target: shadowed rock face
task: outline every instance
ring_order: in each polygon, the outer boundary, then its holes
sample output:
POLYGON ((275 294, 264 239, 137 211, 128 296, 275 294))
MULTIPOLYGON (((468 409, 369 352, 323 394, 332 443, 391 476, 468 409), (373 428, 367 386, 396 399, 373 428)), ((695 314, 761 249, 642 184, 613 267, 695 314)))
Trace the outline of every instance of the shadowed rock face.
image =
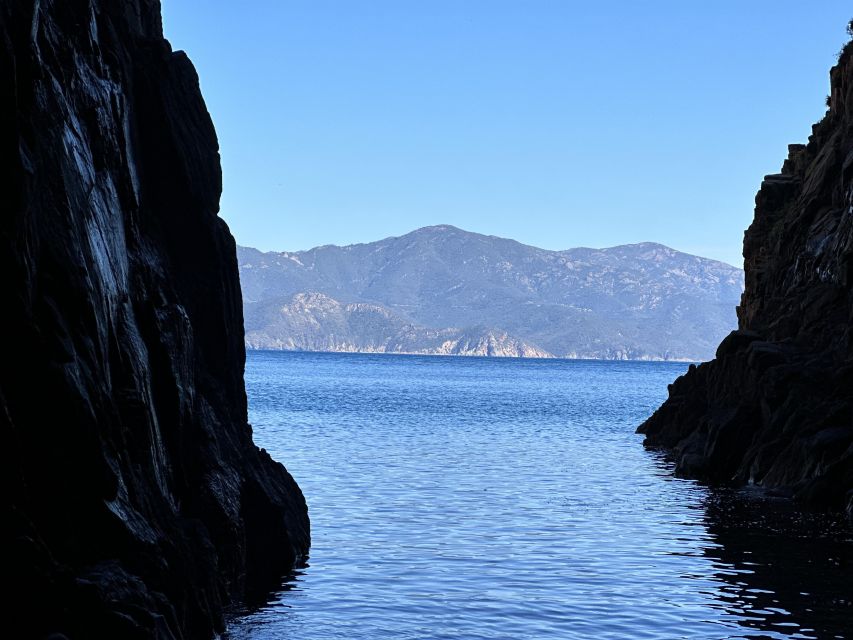
POLYGON ((0 7, 0 190, 4 197, 0 229, 0 294, 5 341, 0 362, 4 541, 2 545, 4 580, 11 593, 3 625, 10 637, 43 637, 56 631, 70 637, 205 638, 222 628, 223 606, 271 585, 308 550, 309 526, 304 498, 286 469, 252 444, 243 379, 244 353, 241 302, 234 243, 224 222, 217 217, 221 178, 217 140, 190 61, 163 39, 158 1, 6 0, 0 7))
POLYGON ((804 501, 850 510, 853 518, 853 276, 853 43, 848 43, 831 75, 831 106, 825 118, 815 126, 807 145, 793 145, 780 174, 766 177, 757 196, 754 221, 744 236, 746 287, 739 311, 739 329, 721 343, 714 361, 692 369, 671 386, 668 401, 638 430, 646 435, 646 445, 672 448, 677 462, 677 472, 716 482, 753 483, 771 488, 782 488, 804 501))

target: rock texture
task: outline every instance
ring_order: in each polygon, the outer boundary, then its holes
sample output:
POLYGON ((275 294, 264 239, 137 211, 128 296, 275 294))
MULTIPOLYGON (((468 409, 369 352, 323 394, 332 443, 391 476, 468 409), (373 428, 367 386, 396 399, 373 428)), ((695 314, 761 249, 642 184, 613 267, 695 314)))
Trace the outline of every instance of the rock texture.
POLYGON ((766 176, 756 198, 755 220, 744 236, 746 287, 738 313, 740 327, 721 343, 714 361, 694 368, 671 385, 668 401, 638 430, 646 435, 646 445, 672 448, 679 473, 716 482, 749 483, 782 490, 806 501, 853 511, 853 215, 853 45, 848 43, 831 73, 830 111, 814 128, 807 145, 793 145, 780 174, 766 176))
POLYGON ((221 178, 217 140, 190 61, 163 39, 157 0, 6 0, 0 7, 0 188, 4 198, 0 230, 0 294, 5 341, 0 367, 4 605, 3 633, 7 637, 207 638, 223 627, 223 608, 236 598, 247 598, 271 586, 308 550, 309 526, 304 499, 286 469, 252 444, 243 379, 244 354, 241 300, 233 238, 217 215, 221 178))
POLYGON ((252 307, 252 314, 246 324, 245 345, 251 349, 373 353, 396 353, 411 354, 551 358, 552 354, 498 330, 476 327, 464 331, 457 329, 433 329, 412 323, 380 305, 361 303, 344 304, 320 293, 299 293, 283 303, 275 300, 252 307))
POLYGON ((238 247, 249 346, 298 345, 302 348, 322 347, 403 350, 424 353, 443 353, 438 335, 463 336, 472 344, 505 343, 507 354, 542 353, 573 358, 668 360, 710 360, 719 341, 736 326, 735 309, 743 288, 743 271, 729 265, 679 252, 662 245, 647 243, 602 249, 544 250, 506 239, 467 232, 445 224, 376 242, 342 247, 325 246, 301 252, 269 253, 238 247), (331 315, 322 320, 320 306, 295 305, 294 296, 319 294, 343 305, 334 317, 347 316, 345 333, 331 315), (365 326, 360 305, 368 305, 375 310, 374 320, 365 326))

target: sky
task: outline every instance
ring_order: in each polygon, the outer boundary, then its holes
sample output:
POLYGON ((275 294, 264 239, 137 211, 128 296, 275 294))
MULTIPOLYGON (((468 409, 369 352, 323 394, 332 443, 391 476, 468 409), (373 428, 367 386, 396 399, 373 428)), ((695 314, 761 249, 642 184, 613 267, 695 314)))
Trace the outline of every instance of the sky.
POLYGON ((224 186, 220 210, 239 243, 264 250, 291 251, 326 244, 369 242, 434 224, 448 224, 549 249, 604 246, 651 241, 740 266, 743 231, 752 219, 755 193, 764 175, 779 171, 789 143, 804 142, 824 112, 829 70, 846 38, 845 27, 853 15, 849 0, 718 0, 712 3, 662 0, 601 2, 566 0, 248 0, 162 0, 166 37, 193 59, 220 140, 224 186))

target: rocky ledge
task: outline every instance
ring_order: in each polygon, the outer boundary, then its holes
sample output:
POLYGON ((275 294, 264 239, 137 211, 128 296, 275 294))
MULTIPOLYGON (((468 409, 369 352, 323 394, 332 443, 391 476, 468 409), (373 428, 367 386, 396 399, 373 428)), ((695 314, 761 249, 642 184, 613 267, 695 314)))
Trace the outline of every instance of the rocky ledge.
POLYGON ((815 127, 807 145, 791 145, 781 174, 766 176, 757 195, 754 221, 744 236, 746 286, 738 312, 739 328, 722 342, 713 361, 692 368, 669 388, 669 398, 639 430, 648 446, 669 448, 675 457, 677 473, 717 483, 754 484, 792 496, 807 503, 830 508, 845 508, 853 516, 853 229, 853 42, 847 44, 831 72, 829 111, 815 127))
POLYGON ((0 224, 0 294, 5 341, 0 366, 0 427, 2 434, 4 633, 6 637, 206 639, 223 628, 223 610, 229 603, 254 596, 275 585, 309 548, 309 525, 304 497, 285 469, 252 443, 243 378, 244 354, 241 300, 234 241, 218 213, 221 178, 217 140, 190 61, 164 41, 157 0, 78 0, 62 2, 7 0, 0 5, 0 184, 5 208, 0 224))

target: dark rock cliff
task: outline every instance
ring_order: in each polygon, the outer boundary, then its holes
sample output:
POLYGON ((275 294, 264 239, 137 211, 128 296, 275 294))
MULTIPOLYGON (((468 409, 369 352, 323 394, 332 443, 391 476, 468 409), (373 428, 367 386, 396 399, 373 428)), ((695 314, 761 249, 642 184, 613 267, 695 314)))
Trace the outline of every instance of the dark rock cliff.
POLYGON ((224 222, 217 217, 221 178, 217 140, 190 61, 163 39, 157 0, 5 0, 0 7, 0 261, 0 289, 4 343, 0 367, 0 426, 2 430, 3 514, 4 636, 41 637, 58 632, 70 638, 205 638, 221 628, 224 606, 270 586, 308 550, 309 526, 304 498, 286 469, 252 444, 243 379, 244 353, 241 301, 234 242, 224 222))
POLYGON ((746 287, 738 313, 740 329, 727 337, 718 349, 715 360, 692 369, 671 386, 667 402, 639 429, 649 446, 661 446, 673 450, 678 473, 715 482, 758 485, 783 491, 806 502, 833 508, 847 508, 853 517, 853 228, 853 43, 847 44, 831 74, 830 108, 823 120, 814 126, 807 145, 793 145, 780 174, 766 176, 757 195, 754 221, 744 236, 746 287))

